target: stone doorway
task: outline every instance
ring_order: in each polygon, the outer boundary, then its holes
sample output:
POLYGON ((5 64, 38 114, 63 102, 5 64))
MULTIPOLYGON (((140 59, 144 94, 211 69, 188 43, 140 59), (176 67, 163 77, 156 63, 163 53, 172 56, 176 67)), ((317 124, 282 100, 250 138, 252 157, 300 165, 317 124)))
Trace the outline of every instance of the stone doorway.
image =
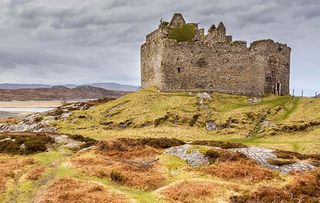
POLYGON ((277 95, 281 95, 281 83, 277 82, 274 89, 274 94, 277 95))

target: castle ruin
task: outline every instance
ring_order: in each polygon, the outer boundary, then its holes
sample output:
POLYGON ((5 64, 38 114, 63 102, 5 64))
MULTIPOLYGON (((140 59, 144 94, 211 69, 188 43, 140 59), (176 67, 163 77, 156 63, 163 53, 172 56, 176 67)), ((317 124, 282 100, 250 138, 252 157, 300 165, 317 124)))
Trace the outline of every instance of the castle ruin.
POLYGON ((227 36, 225 26, 220 22, 218 26, 212 25, 209 29, 206 35, 203 28, 199 28, 197 23, 186 23, 181 14, 175 14, 170 22, 161 21, 158 29, 147 35, 146 41, 141 47, 141 68, 142 88, 147 88, 153 86, 157 86, 162 91, 168 92, 173 91, 201 91, 260 96, 268 94, 285 95, 289 95, 290 59, 290 54, 291 50, 287 45, 273 42, 271 39, 255 41, 247 48, 247 42, 243 41, 234 41, 231 36, 227 36))

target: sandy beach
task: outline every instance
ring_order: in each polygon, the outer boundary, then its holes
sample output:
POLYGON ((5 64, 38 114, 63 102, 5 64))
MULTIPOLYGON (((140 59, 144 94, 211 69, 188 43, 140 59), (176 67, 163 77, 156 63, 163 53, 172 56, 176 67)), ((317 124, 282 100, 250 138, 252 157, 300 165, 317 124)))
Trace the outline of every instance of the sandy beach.
POLYGON ((0 108, 53 108, 61 106, 61 101, 59 100, 55 100, 57 101, 0 101, 0 108))
POLYGON ((0 118, 7 118, 9 117, 22 118, 33 113, 47 111, 57 107, 61 106, 61 101, 0 101, 0 118))

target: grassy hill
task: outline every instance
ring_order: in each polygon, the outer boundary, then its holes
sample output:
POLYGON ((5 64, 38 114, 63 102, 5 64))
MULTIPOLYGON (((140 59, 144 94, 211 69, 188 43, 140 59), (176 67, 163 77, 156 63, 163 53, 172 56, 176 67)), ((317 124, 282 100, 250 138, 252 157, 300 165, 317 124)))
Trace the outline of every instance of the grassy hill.
POLYGON ((137 138, 142 137, 172 137, 181 139, 186 141, 198 139, 231 141, 272 148, 291 150, 303 153, 314 153, 320 151, 320 100, 312 98, 302 98, 286 96, 267 96, 256 102, 250 102, 248 97, 219 94, 211 94, 211 100, 205 100, 203 107, 199 103, 199 98, 195 95, 187 93, 162 93, 153 89, 143 90, 125 96, 117 100, 102 104, 84 111, 74 111, 71 117, 66 120, 61 120, 55 124, 61 133, 79 134, 98 139, 107 139, 123 137, 137 138), (208 131, 205 126, 210 120, 217 126, 216 130, 208 131))
POLYGON ((275 166, 290 164, 312 163, 316 168, 320 166, 319 99, 267 96, 259 100, 242 96, 212 94, 210 99, 201 100, 197 95, 186 93, 162 93, 154 89, 137 91, 117 100, 88 102, 76 107, 71 103, 67 112, 60 108, 36 118, 37 122, 51 118, 53 126, 57 127, 60 133, 0 133, 0 202, 51 202, 55 203, 66 202, 70 203, 77 202, 147 202, 277 202, 318 202, 320 194, 320 172, 319 168, 312 171, 291 173, 286 174, 269 168, 234 150, 251 145, 286 150, 273 152, 276 158, 268 158, 267 162, 275 166), (194 152, 208 159, 208 163, 195 167, 167 151, 176 146, 186 149, 185 155, 191 157, 194 152), (72 110, 72 108, 83 109, 85 106, 87 110, 72 110), (184 144, 189 141, 194 141, 189 146, 184 144), (208 131, 208 125, 215 130, 208 131), (308 154, 303 155, 292 151, 308 154))

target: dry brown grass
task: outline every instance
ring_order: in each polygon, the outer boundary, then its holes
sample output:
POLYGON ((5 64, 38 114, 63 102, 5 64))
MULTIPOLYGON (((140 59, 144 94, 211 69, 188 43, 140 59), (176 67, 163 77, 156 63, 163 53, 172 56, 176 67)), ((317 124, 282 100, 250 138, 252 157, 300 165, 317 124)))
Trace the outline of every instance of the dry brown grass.
POLYGON ((38 180, 41 176, 46 170, 46 168, 41 166, 37 166, 39 167, 36 167, 29 171, 26 175, 26 179, 29 180, 38 180))
POLYGON ((30 159, 19 160, 17 159, 3 159, 5 160, 0 160, 0 192, 2 192, 4 191, 6 187, 6 183, 9 178, 13 178, 15 174, 16 171, 19 170, 28 165, 34 164, 35 163, 34 160, 30 159))
POLYGON ((126 150, 118 150, 112 149, 107 151, 101 152, 104 154, 108 156, 121 158, 128 159, 146 158, 151 157, 155 157, 155 156, 160 154, 160 150, 156 149, 152 147, 146 146, 132 146, 134 147, 126 148, 126 150))
POLYGON ((16 118, 11 117, 7 118, 4 118, 0 119, 0 123, 13 124, 17 124, 19 120, 16 118))
POLYGON ((241 160, 237 161, 233 161, 221 162, 217 164, 207 166, 201 169, 200 170, 206 174, 213 176, 216 176, 225 179, 227 179, 244 180, 250 182, 257 182, 265 180, 270 180, 278 176, 277 175, 277 174, 270 170, 258 165, 254 162, 249 160, 241 160))
POLYGON ((212 199, 216 193, 217 188, 214 184, 214 183, 203 181, 183 181, 183 182, 170 186, 159 193, 165 198, 166 202, 179 202, 184 203, 201 202, 205 202, 205 200, 212 199))
POLYGON ((292 159, 285 159, 277 158, 275 159, 268 159, 267 161, 271 164, 277 166, 281 166, 288 165, 296 163, 296 161, 292 159))
POLYGON ((102 202, 115 203, 129 202, 124 195, 118 194, 107 190, 102 186, 98 184, 89 182, 76 180, 72 179, 68 179, 64 178, 66 179, 61 179, 52 184, 39 198, 37 202, 42 203, 62 203, 60 202, 69 203, 74 203, 87 202, 98 203, 102 202))
POLYGON ((165 138, 141 138, 137 139, 125 138, 118 138, 120 139, 106 141, 102 141, 98 143, 98 149, 103 152, 107 152, 111 150, 124 151, 129 151, 131 148, 141 146, 147 146, 152 147, 156 149, 164 149, 185 144, 185 142, 184 141, 173 138, 167 138, 163 137, 165 138))
POLYGON ((256 202, 269 202, 280 203, 285 202, 300 203, 305 202, 307 203, 320 202, 320 170, 318 170, 311 172, 296 173, 293 178, 293 182, 284 187, 280 188, 271 187, 271 186, 261 188, 257 191, 251 194, 245 194, 241 196, 237 196, 231 197, 231 202, 235 203, 256 202))
POLYGON ((143 161, 136 160, 136 162, 129 162, 132 160, 127 160, 116 158, 106 156, 101 154, 97 154, 96 157, 80 157, 72 159, 72 164, 81 171, 88 175, 104 178, 111 178, 111 174, 117 174, 118 178, 116 179, 122 181, 117 181, 118 183, 143 189, 155 189, 163 185, 165 181, 165 177, 163 172, 159 171, 160 166, 156 163, 148 166, 140 165, 143 161))

